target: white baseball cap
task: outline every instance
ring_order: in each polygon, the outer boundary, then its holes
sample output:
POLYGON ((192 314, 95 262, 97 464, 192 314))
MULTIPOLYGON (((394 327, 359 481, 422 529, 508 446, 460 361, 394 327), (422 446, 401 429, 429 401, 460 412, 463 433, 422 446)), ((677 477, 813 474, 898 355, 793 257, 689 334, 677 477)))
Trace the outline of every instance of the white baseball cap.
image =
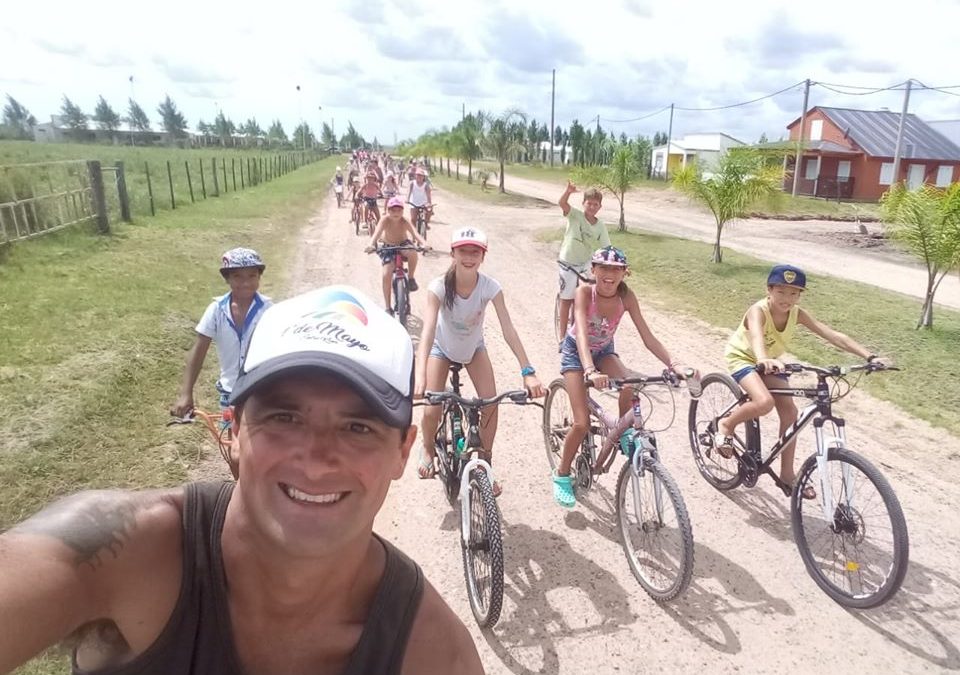
POLYGON ((319 288, 272 305, 264 313, 255 330, 237 380, 231 393, 231 404, 242 402, 252 391, 267 380, 294 369, 311 368, 332 373, 346 380, 377 414, 391 426, 406 427, 412 422, 413 347, 407 330, 359 290, 348 286, 339 285, 319 288))
POLYGON ((451 250, 461 246, 474 245, 481 247, 485 252, 488 248, 487 237, 485 233, 478 228, 469 226, 455 230, 452 235, 451 250))

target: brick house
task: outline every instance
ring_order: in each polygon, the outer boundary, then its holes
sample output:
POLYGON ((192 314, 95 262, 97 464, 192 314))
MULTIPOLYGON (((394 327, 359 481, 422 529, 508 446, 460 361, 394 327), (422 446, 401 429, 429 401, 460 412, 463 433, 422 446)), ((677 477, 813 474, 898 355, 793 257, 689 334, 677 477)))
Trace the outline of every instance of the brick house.
MULTIPOLYGON (((926 182, 943 188, 960 180, 960 147, 915 115, 908 113, 905 122, 898 177, 893 177, 893 164, 900 114, 889 111, 868 111, 818 106, 809 110, 806 116, 798 193, 820 197, 876 201, 893 182, 904 181, 912 189, 926 182)), ((785 189, 792 188, 794 157, 787 158, 785 189)), ((798 140, 800 133, 800 118, 787 125, 793 144, 798 140)))

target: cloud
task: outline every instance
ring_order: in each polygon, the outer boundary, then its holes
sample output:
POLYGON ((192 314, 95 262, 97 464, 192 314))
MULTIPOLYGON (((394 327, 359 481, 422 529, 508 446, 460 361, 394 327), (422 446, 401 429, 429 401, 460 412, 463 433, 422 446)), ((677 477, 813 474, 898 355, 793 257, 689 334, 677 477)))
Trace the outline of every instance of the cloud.
POLYGON ((624 0, 623 7, 633 14, 643 17, 653 17, 653 2, 649 0, 624 0))
POLYGON ((188 84, 227 83, 233 80, 211 70, 205 71, 193 65, 175 62, 158 55, 153 58, 153 61, 170 80, 177 83, 188 84))
POLYGON ((451 26, 430 26, 420 23, 412 23, 397 31, 382 30, 375 34, 374 42, 379 52, 385 57, 403 61, 436 61, 441 54, 444 61, 468 61, 475 58, 475 54, 451 26))
POLYGON ((563 32, 561 28, 542 16, 532 17, 505 10, 491 15, 488 19, 486 30, 481 40, 490 58, 498 60, 518 70, 530 72, 548 72, 553 68, 566 64, 580 62, 584 56, 582 45, 563 32))
POLYGON ((382 23, 387 12, 385 5, 384 0, 341 0, 341 12, 358 23, 372 25, 376 26, 382 23))
POLYGON ((78 43, 74 43, 67 41, 51 41, 42 37, 34 38, 35 44, 45 51, 55 54, 74 57, 79 57, 84 56, 87 52, 86 47, 78 43))
POLYGON ((854 55, 845 54, 833 57, 827 61, 825 65, 832 71, 836 73, 854 73, 887 74, 895 73, 897 70, 897 65, 890 61, 880 58, 859 57, 854 55))
POLYGON ((783 10, 774 13, 759 29, 754 37, 738 37, 727 40, 728 47, 741 52, 755 65, 764 68, 789 67, 804 63, 808 58, 846 48, 846 42, 840 36, 829 33, 799 28, 796 24, 783 10))

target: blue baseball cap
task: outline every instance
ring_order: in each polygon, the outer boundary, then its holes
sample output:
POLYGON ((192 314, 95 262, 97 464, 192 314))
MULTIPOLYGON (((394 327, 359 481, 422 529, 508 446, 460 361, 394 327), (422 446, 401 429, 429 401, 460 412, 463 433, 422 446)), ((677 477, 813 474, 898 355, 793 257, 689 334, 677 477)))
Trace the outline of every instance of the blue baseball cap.
POLYGON ((796 287, 804 290, 806 286, 806 275, 802 270, 794 266, 788 265, 776 265, 771 270, 768 276, 767 285, 782 285, 796 287))

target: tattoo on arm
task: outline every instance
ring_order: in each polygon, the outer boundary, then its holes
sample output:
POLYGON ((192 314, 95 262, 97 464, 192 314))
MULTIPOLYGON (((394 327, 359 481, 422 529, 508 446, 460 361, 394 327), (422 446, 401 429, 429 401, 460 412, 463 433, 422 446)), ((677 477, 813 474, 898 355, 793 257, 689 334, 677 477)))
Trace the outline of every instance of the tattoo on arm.
POLYGON ((108 552, 116 558, 136 526, 136 513, 149 505, 150 501, 120 493, 92 492, 73 496, 56 503, 13 528, 10 532, 48 536, 65 544, 75 553, 74 562, 76 568, 88 565, 94 570, 103 564, 103 556, 108 552))

